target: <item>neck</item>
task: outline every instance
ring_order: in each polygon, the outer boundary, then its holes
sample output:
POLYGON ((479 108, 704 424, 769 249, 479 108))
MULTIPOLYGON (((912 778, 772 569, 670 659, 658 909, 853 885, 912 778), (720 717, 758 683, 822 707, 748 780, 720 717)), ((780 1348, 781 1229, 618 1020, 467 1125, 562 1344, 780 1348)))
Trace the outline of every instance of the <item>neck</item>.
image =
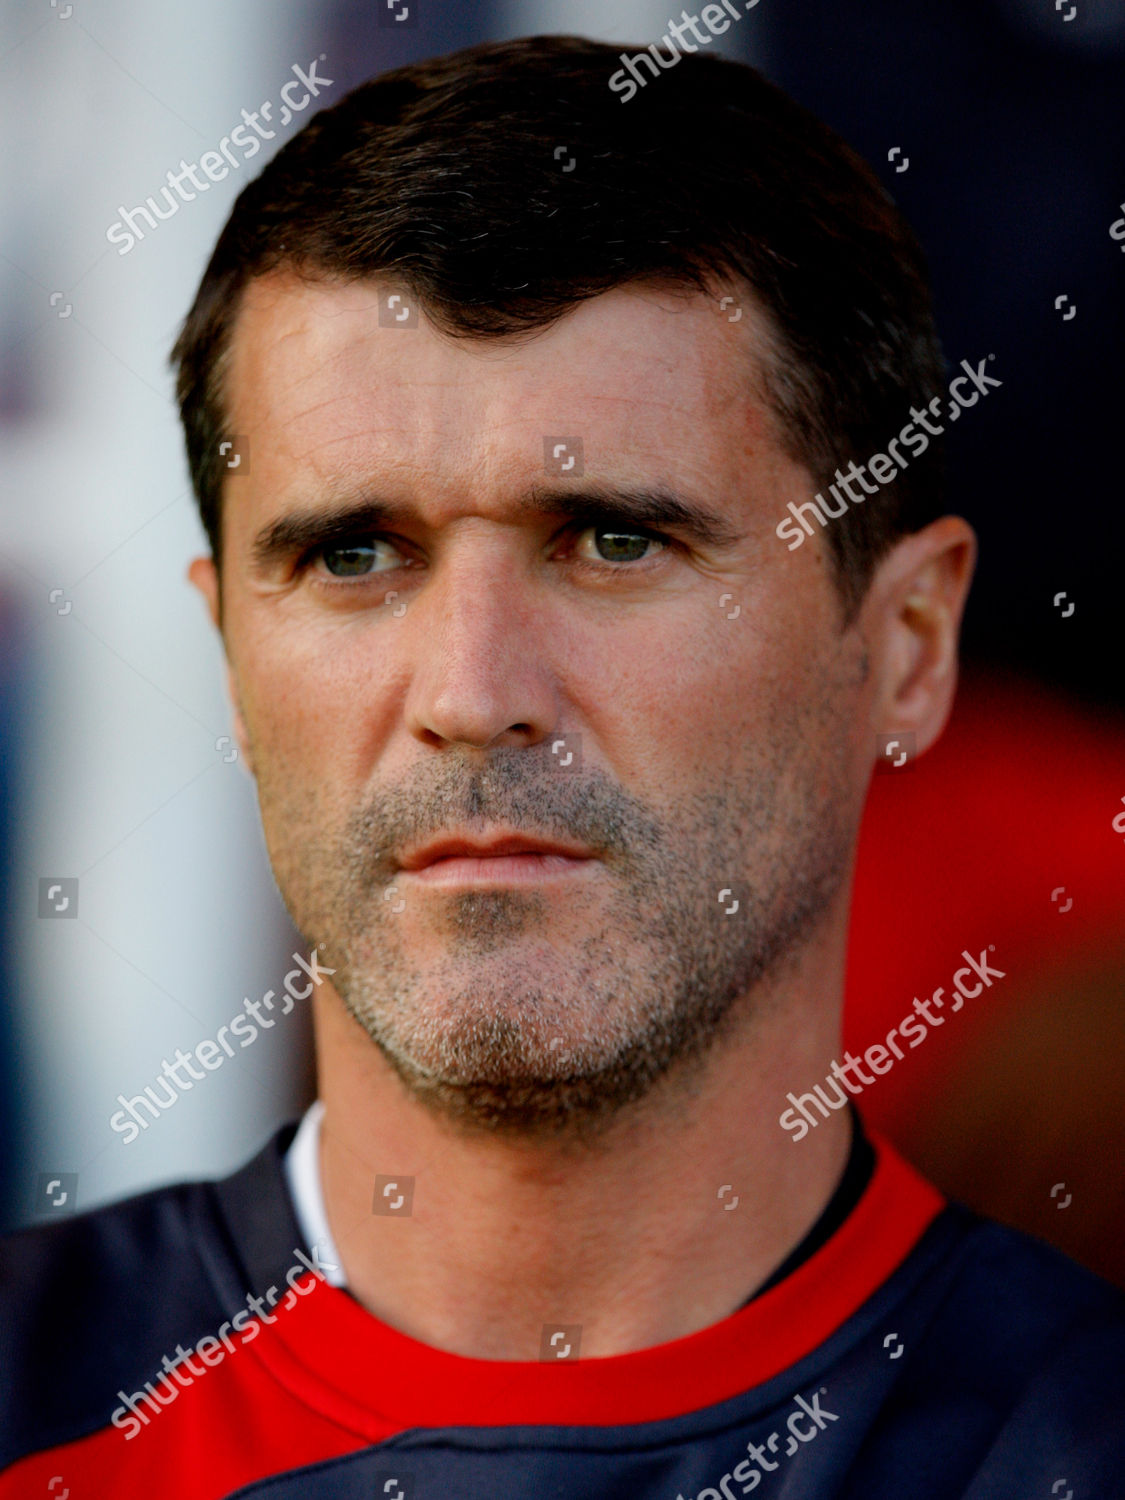
POLYGON ((731 1314, 764 1282, 818 1219, 841 1178, 850 1146, 850 1115, 841 1109, 798 1143, 778 1123, 787 1091, 821 1075, 838 1042, 840 966, 808 961, 781 993, 756 994, 753 1011, 688 1078, 671 1077, 623 1114, 594 1146, 546 1145, 458 1131, 413 1098, 333 992, 318 996, 316 1024, 323 1102, 320 1166, 327 1217, 351 1293, 380 1320, 425 1343, 469 1358, 537 1360, 544 1325, 581 1324, 582 1357, 615 1355, 685 1337, 731 1314), (410 1216, 371 1213, 376 1176, 415 1179, 410 1216), (835 977, 836 1005, 825 1005, 835 977))

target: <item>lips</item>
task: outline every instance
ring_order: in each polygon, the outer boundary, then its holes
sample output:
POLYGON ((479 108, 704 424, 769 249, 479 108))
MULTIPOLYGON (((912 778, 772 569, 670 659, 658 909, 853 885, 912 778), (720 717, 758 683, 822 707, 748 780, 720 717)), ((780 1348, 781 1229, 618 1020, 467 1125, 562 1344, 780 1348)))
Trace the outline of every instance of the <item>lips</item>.
POLYGON ((508 855, 531 854, 561 855, 574 859, 591 858, 593 853, 589 848, 575 844, 515 834, 492 837, 444 836, 408 852, 400 862, 400 868, 407 871, 416 871, 448 859, 467 858, 489 859, 508 855))

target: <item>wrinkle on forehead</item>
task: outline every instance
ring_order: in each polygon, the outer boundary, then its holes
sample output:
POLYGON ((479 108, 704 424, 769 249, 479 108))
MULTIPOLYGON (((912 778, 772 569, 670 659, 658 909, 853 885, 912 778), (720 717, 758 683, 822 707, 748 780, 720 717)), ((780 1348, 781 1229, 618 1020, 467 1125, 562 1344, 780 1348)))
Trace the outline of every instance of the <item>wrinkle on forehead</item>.
POLYGON ((232 431, 248 435, 256 457, 250 475, 225 484, 227 498, 239 497, 238 533, 260 524, 277 500, 302 488, 312 497, 376 482, 384 492, 488 509, 542 470, 542 436, 553 432, 585 435, 588 473, 695 490, 702 498, 737 506, 739 523, 774 524, 761 497, 792 485, 793 462, 777 437, 772 413, 756 391, 763 384, 758 352, 771 341, 753 308, 733 324, 700 292, 629 285, 587 300, 544 329, 499 340, 453 338, 424 319, 413 329, 380 328, 377 312, 389 281, 313 279, 280 269, 249 283, 236 327, 229 380, 232 431))
MULTIPOLYGON (((766 314, 743 288, 739 296, 752 307, 735 325, 717 312, 718 302, 691 289, 654 287, 631 283, 580 303, 546 327, 493 338, 456 337, 429 323, 423 306, 421 314, 429 339, 467 354, 462 382, 479 380, 483 367, 499 362, 510 364, 543 339, 552 339, 564 354, 586 343, 600 358, 585 369, 585 379, 601 385, 598 399, 630 406, 637 398, 619 390, 604 363, 607 351, 599 347, 608 324, 625 346, 620 352, 639 356, 644 375, 657 371, 699 394, 702 405, 719 415, 751 396, 756 407, 767 405, 763 371, 776 357, 766 314), (693 326, 705 321, 713 340, 701 342, 680 336, 676 324, 683 317, 693 326), (736 356, 730 361, 715 360, 713 338, 721 338, 736 356)), ((232 399, 251 384, 256 367, 295 369, 293 388, 361 352, 375 352, 368 332, 379 335, 371 298, 375 289, 392 283, 375 278, 351 281, 303 276, 281 267, 251 281, 244 290, 232 339, 232 399), (342 348, 332 326, 342 316, 363 319, 354 339, 342 348), (305 355, 320 356, 310 370, 305 360, 288 362, 285 344, 299 339, 305 355)), ((411 384, 444 386, 455 381, 427 380, 416 367, 411 373, 411 384)), ((646 382, 645 393, 650 403, 660 400, 655 384, 646 382)), ((413 330, 382 329, 384 336, 409 337, 413 330)), ((670 391, 666 406, 675 407, 678 393, 670 391)))

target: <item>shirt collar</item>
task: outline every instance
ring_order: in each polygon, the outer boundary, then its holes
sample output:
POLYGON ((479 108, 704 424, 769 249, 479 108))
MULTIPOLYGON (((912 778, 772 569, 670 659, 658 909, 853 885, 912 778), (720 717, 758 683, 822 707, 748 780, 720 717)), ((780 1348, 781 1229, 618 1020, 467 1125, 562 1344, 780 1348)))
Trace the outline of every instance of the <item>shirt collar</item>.
POLYGON ((330 1285, 345 1288, 347 1284, 340 1257, 333 1240, 323 1199, 319 1161, 319 1145, 324 1106, 323 1101, 317 1100, 307 1109, 284 1160, 284 1171, 296 1218, 310 1250, 316 1247, 320 1252, 320 1266, 330 1285))

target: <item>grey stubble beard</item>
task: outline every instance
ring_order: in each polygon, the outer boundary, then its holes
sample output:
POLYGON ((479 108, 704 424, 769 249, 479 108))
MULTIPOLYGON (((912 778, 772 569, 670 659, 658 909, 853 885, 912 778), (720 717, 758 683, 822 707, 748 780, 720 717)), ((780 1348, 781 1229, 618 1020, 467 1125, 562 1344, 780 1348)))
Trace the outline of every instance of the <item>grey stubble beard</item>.
POLYGON ((777 791, 802 765, 796 732, 760 752, 757 774, 736 788, 721 777, 658 815, 601 770, 562 775, 544 750, 496 748, 484 765, 455 756, 420 764, 412 778, 336 820, 339 836, 296 843, 293 830, 335 826, 319 792, 312 808, 297 809, 292 780, 258 785, 272 827, 291 836, 270 848, 278 884, 297 927, 335 969, 333 987, 413 1098, 463 1133, 593 1146, 630 1105, 675 1079, 687 1087, 712 1048, 752 1011, 755 990, 808 940, 845 878, 854 831, 847 825, 845 788, 833 782, 831 758, 820 760, 789 799, 777 791), (531 886, 420 892, 398 882, 392 852, 445 828, 498 825, 578 840, 598 850, 603 868, 591 879, 578 878, 557 896, 531 886), (411 915, 445 940, 448 956, 423 970, 411 957, 398 901, 407 899, 411 915), (551 917, 554 902, 565 902, 582 941, 551 942, 551 917), (738 894, 737 914, 718 899, 721 889, 738 894), (757 860, 748 877, 748 850, 757 860))

